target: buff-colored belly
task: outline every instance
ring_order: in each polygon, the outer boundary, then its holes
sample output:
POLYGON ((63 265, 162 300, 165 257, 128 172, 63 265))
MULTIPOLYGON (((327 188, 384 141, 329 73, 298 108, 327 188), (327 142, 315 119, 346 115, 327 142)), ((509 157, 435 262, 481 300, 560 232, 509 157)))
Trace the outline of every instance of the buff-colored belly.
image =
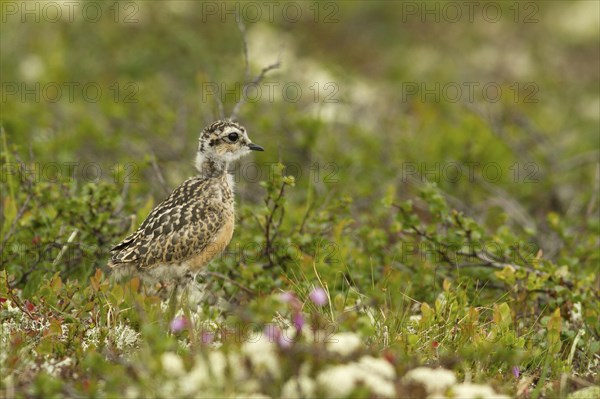
POLYGON ((195 255, 186 261, 188 268, 192 270, 197 270, 203 267, 222 252, 231 241, 234 229, 234 218, 232 214, 231 217, 227 217, 226 221, 222 228, 217 233, 214 238, 201 253, 195 255))

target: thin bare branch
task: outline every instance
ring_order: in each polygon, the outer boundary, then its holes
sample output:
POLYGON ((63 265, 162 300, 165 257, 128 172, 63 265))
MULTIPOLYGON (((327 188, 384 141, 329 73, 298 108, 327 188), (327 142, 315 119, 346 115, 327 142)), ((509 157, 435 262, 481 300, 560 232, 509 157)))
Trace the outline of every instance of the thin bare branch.
POLYGON ((232 279, 221 273, 210 271, 209 271, 204 272, 208 275, 219 278, 232 284, 236 286, 244 291, 249 294, 254 295, 255 293, 254 291, 246 287, 240 283, 232 279))
MULTIPOLYGON (((225 119, 225 115, 223 101, 222 103, 221 98, 220 85, 215 94, 216 95, 210 96, 214 99, 217 110, 219 115, 218 116, 221 120, 225 119)), ((212 121, 214 116, 213 114, 209 115, 205 114, 205 120, 208 121, 212 121)), ((209 72, 205 72, 208 76, 210 82, 217 82, 209 72)), ((205 68, 206 71, 209 68, 205 68)), ((200 107, 203 108, 205 107, 200 107)))
MULTIPOLYGON (((460 268, 468 267, 485 266, 498 269, 504 269, 504 267, 509 266, 517 270, 521 270, 538 275, 543 275, 544 273, 535 269, 525 266, 518 265, 512 262, 495 260, 483 251, 478 251, 472 250, 471 252, 455 251, 456 255, 462 256, 479 260, 481 263, 477 263, 457 264, 455 260, 451 258, 446 251, 453 251, 451 245, 439 241, 424 231, 415 226, 410 226, 412 231, 418 236, 436 245, 435 250, 442 258, 447 263, 455 267, 460 268)), ((396 208, 401 212, 405 214, 407 213, 399 204, 392 204, 392 206, 396 208)))
POLYGON ((281 49, 275 62, 263 68, 259 74, 251 81, 249 81, 250 75, 250 70, 248 50, 247 33, 245 25, 241 17, 238 14, 236 21, 242 37, 242 41, 245 65, 244 80, 244 85, 242 89, 240 99, 235 105, 229 118, 231 120, 236 120, 241 107, 246 103, 247 91, 251 86, 255 86, 259 84, 271 70, 279 68, 281 64, 281 57, 282 49, 281 49))
POLYGON ((217 96, 215 96, 215 100, 217 105, 217 107, 219 114, 219 119, 223 120, 225 117, 225 115, 224 106, 220 96, 221 95, 220 90, 217 96))
POLYGON ((496 204, 503 208, 511 217, 527 228, 534 229, 537 227, 533 217, 528 212, 520 203, 518 200, 511 196, 508 192, 501 188, 493 185, 481 178, 476 177, 475 182, 494 196, 489 199, 487 203, 496 204))
MULTIPOLYGON (((273 260, 271 256, 272 250, 272 243, 275 239, 278 233, 278 226, 273 225, 273 219, 275 214, 278 209, 281 209, 281 217, 279 223, 280 226, 283 216, 284 208, 280 208, 280 202, 284 195, 286 183, 283 183, 280 190, 277 198, 273 200, 273 207, 270 212, 266 220, 265 227, 265 248, 264 252, 268 259, 269 263, 269 268, 274 266, 273 260), (272 236, 271 232, 271 227, 274 227, 275 232, 272 236)), ((269 206, 269 201, 267 200, 265 205, 269 206)))
POLYGON ((573 169, 595 163, 597 163, 600 156, 600 151, 596 149, 587 152, 581 153, 563 160, 558 163, 556 167, 556 170, 561 172, 565 171, 569 171, 573 169))
POLYGON ((248 82, 250 75, 248 51, 247 36, 246 28, 242 18, 239 14, 236 17, 237 24, 241 34, 242 40, 243 49, 244 57, 245 70, 244 75, 244 83, 248 82))
POLYGON ((168 186, 164 178, 156 160, 157 158, 153 151, 152 153, 151 160, 151 165, 157 177, 159 183, 165 192, 166 194, 170 194, 171 190, 168 186))
POLYGON ((120 195, 120 198, 116 208, 115 208, 113 212, 113 216, 116 215, 120 214, 123 209, 125 205, 125 200, 128 194, 130 183, 128 179, 125 179, 124 185, 120 195))

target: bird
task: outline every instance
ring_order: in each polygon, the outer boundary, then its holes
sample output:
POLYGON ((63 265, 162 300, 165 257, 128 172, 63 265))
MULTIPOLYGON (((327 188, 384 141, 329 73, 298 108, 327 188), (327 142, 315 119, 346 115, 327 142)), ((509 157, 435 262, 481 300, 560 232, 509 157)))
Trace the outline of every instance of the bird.
POLYGON ((265 151, 262 147, 251 141, 245 128, 236 122, 229 120, 219 120, 205 127, 200 134, 195 164, 198 174, 186 180, 158 205, 149 214, 136 231, 111 248, 108 265, 114 278, 120 280, 130 276, 139 276, 140 280, 162 287, 179 287, 192 279, 213 259, 222 252, 232 239, 235 223, 234 180, 228 172, 228 164, 253 151, 265 151))

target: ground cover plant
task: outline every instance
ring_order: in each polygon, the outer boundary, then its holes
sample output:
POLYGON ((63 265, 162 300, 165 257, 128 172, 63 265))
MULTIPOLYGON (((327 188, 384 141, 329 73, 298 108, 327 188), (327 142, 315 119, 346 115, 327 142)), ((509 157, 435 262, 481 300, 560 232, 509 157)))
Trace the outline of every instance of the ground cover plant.
POLYGON ((598 3, 589 1, 464 4, 460 2, 167 2, 29 2, 7 2, 2 2, 2 72, 0 244, 0 391, 3 397, 320 397, 591 398, 600 395, 599 163, 600 79, 598 3), (234 109, 256 143, 266 150, 231 166, 236 188, 237 225, 231 245, 196 278, 205 295, 164 298, 149 294, 138 278, 116 284, 105 267, 110 247, 135 229, 160 200, 192 173, 199 130, 234 109))

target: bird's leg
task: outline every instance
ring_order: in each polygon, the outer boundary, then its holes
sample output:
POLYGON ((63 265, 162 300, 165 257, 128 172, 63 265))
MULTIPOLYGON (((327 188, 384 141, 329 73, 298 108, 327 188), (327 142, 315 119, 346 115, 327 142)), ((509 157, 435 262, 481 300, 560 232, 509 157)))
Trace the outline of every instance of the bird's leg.
POLYGON ((165 298, 168 292, 166 284, 163 280, 159 280, 155 285, 154 283, 155 295, 156 295, 162 298, 164 294, 165 298))
POLYGON ((159 292, 163 290, 166 290, 166 286, 165 282, 161 280, 160 282, 159 280, 158 286, 159 284, 158 290, 159 292))

